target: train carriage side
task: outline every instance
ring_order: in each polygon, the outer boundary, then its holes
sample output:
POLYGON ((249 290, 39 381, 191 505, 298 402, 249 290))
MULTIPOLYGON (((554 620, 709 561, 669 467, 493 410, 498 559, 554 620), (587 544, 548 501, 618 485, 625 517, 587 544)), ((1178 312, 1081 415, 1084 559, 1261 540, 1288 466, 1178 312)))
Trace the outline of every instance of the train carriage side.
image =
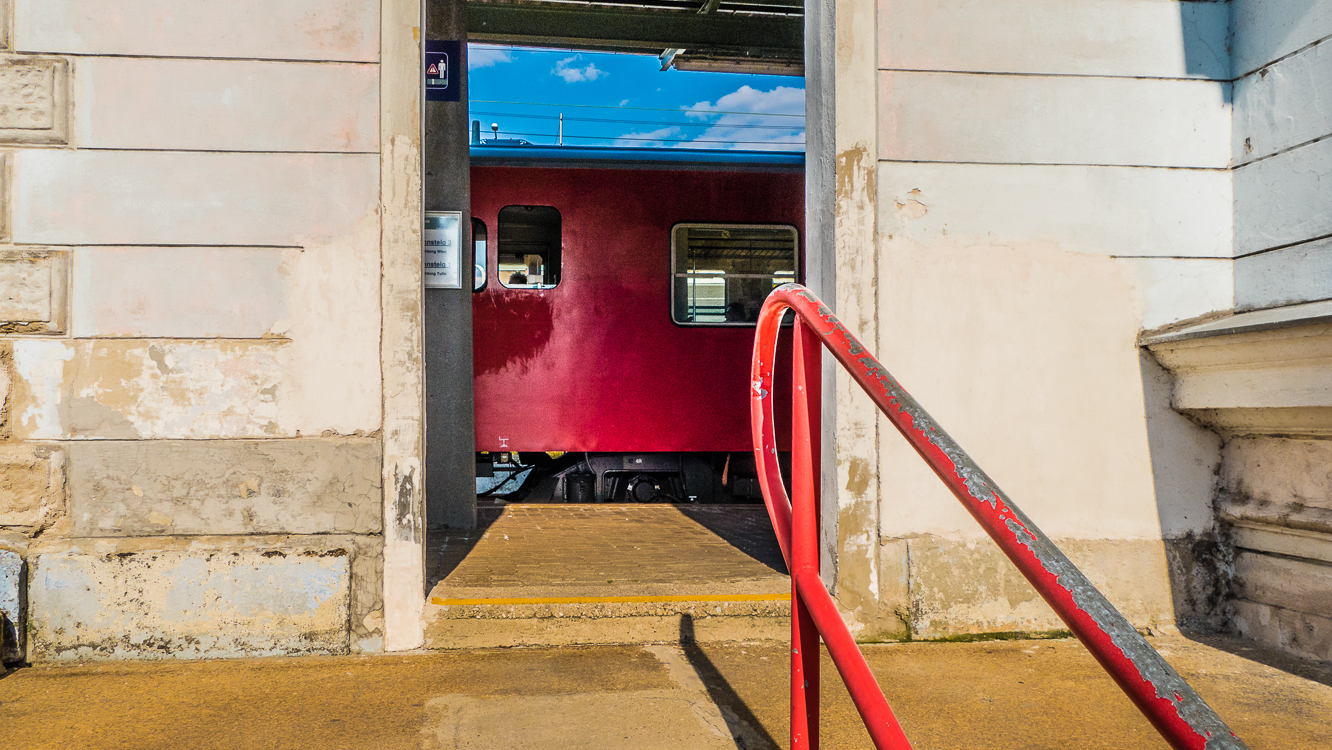
POLYGON ((755 499, 759 493, 752 472, 747 393, 754 326, 759 304, 775 284, 802 278, 803 212, 803 158, 790 154, 736 156, 708 151, 683 164, 647 160, 569 164, 568 149, 560 149, 563 161, 542 160, 521 149, 474 147, 471 187, 479 287, 473 298, 475 402, 479 492, 540 501, 720 502, 755 499))

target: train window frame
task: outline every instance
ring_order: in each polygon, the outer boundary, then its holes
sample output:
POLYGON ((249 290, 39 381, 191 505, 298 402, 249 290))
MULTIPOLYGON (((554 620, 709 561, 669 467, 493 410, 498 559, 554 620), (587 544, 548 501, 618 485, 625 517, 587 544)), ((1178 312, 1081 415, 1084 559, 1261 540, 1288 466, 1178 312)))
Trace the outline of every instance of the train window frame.
POLYGON ((488 274, 488 228, 484 221, 474 215, 471 219, 471 242, 473 250, 473 293, 478 293, 483 291, 487 288, 489 279, 488 274), (477 271, 481 272, 478 279, 477 271))
MULTIPOLYGON (((496 279, 502 288, 512 290, 547 290, 556 288, 561 281, 562 268, 563 214, 557 207, 537 204, 514 204, 505 206, 499 210, 496 220, 496 256, 495 271, 496 279), (509 263, 510 268, 505 268, 504 259, 506 246, 515 241, 512 236, 513 228, 518 222, 506 223, 506 213, 511 214, 518 209, 533 211, 540 210, 553 212, 553 242, 545 246, 544 258, 542 253, 520 253, 526 264, 527 273, 523 273, 522 264, 509 263), (510 279, 521 272, 525 280, 532 272, 533 258, 541 259, 541 283, 511 283, 505 280, 505 274, 510 272, 510 279), (510 229, 510 236, 506 243, 506 228, 510 229)), ((514 257, 518 257, 519 253, 513 253, 514 257)))
MULTIPOLYGON (((690 275, 689 270, 681 271, 678 267, 682 254, 677 244, 679 230, 695 228, 706 229, 769 229, 788 230, 793 241, 793 270, 789 272, 789 278, 777 278, 786 274, 782 272, 756 275, 773 278, 773 289, 781 283, 798 282, 802 277, 802 239, 798 227, 790 224, 754 222, 678 222, 670 227, 670 277, 669 288, 671 320, 675 325, 685 327, 755 327, 758 321, 696 320, 684 320, 678 306, 680 296, 679 283, 681 279, 687 279, 690 275)), ((724 270, 717 274, 717 279, 736 278, 741 276, 728 276, 724 270)))

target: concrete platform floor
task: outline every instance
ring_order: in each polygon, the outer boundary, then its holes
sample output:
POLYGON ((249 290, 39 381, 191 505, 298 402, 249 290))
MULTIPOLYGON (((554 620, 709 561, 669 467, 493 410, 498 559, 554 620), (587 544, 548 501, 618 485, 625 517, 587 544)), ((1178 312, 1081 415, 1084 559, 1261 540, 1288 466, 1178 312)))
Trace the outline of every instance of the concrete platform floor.
POLYGON ((432 588, 424 611, 426 647, 433 649, 657 643, 688 641, 743 641, 786 638, 790 611, 790 583, 764 505, 566 504, 522 504, 507 505, 482 517, 487 527, 481 532, 446 532, 429 537, 438 581, 432 588))
POLYGON ((763 504, 720 505, 612 504, 478 504, 478 529, 431 532, 428 573, 432 584, 443 582, 445 589, 526 589, 533 595, 582 589, 590 594, 614 590, 650 590, 656 587, 696 587, 729 582, 787 581, 780 551, 763 504))
MULTIPOLYGON (((288 750, 487 748, 513 749, 623 748, 627 750, 787 748, 787 648, 779 644, 716 644, 699 646, 633 646, 498 650, 380 656, 39 666, 20 669, 0 678, 0 719, 6 746, 32 749, 280 748, 288 750)), ((866 648, 871 665, 917 749, 1158 749, 1167 747, 1078 643, 1069 640, 874 645, 866 648)), ((1332 745, 1332 669, 1295 662, 1236 640, 1159 637, 1151 640, 1254 750, 1325 750, 1332 745)), ((823 748, 870 747, 847 695, 825 658, 823 748)))

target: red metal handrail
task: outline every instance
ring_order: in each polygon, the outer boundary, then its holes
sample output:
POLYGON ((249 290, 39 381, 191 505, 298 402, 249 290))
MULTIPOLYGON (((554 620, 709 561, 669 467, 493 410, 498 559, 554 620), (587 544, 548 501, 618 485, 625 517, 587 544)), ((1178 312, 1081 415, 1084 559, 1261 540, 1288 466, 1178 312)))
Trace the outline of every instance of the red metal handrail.
POLYGON ((758 322, 751 376, 751 424, 759 477, 768 511, 792 578, 791 750, 818 749, 818 642, 821 635, 878 750, 909 750, 911 746, 819 576, 817 528, 819 434, 816 426, 820 403, 821 347, 826 346, 1066 624, 1173 748, 1180 750, 1239 750, 1247 747, 1100 592, 968 456, 813 294, 796 283, 775 288, 764 304, 758 322), (788 497, 777 463, 772 399, 776 344, 786 309, 795 311, 792 436, 792 494, 788 497))

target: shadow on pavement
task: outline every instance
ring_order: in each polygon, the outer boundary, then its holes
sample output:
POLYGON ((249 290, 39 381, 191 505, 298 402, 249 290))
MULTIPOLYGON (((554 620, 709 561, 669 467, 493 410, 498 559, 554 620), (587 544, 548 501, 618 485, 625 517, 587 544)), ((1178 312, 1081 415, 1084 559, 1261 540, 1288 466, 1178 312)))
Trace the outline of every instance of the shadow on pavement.
POLYGON ((750 557, 782 574, 787 572, 776 537, 763 504, 758 503, 750 505, 675 505, 682 514, 699 524, 750 557))
POLYGON ((1262 664, 1311 681, 1332 687, 1332 664, 1314 662, 1295 657, 1261 645, 1256 642, 1240 636, 1193 632, 1180 632, 1185 638, 1208 647, 1227 652, 1248 660, 1262 664))
POLYGON ((503 514, 504 506, 478 502, 477 515, 477 528, 464 530, 458 529, 436 529, 427 532, 426 576, 427 580, 426 590, 430 591, 440 581, 449 575, 469 554, 490 526, 503 514))
POLYGON ((689 663, 705 686, 709 696, 720 711, 734 740, 738 750, 778 750, 779 745, 734 690, 729 683, 695 641, 694 623, 691 615, 685 614, 681 618, 680 645, 689 663))

